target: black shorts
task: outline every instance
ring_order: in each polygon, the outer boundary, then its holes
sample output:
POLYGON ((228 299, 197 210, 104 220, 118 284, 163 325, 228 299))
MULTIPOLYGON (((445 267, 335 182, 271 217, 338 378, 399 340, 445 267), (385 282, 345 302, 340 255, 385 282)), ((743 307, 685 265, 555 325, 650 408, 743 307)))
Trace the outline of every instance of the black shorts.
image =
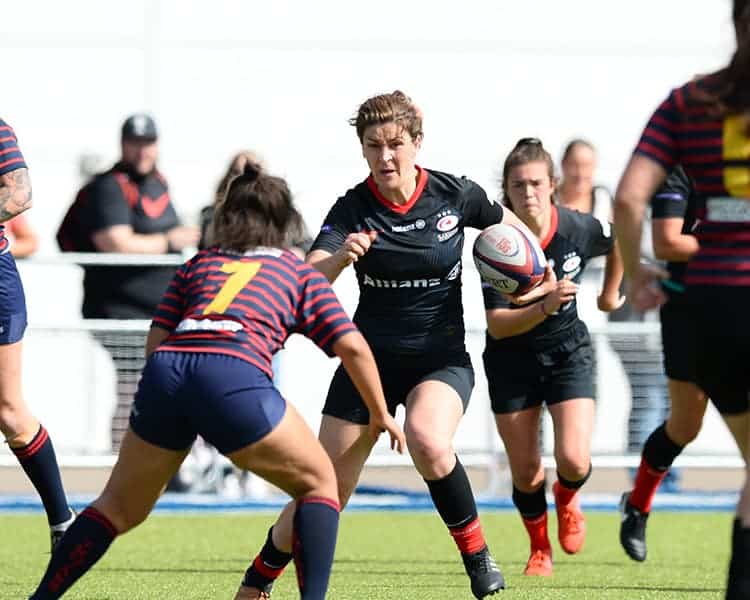
POLYGON ((750 290, 743 288, 718 287, 709 289, 699 288, 690 290, 691 311, 696 325, 696 384, 703 389, 721 414, 729 415, 747 412, 749 407, 748 397, 750 393, 750 322, 747 315, 747 307, 750 300, 750 290))
POLYGON ((694 318, 690 315, 690 306, 682 296, 671 296, 669 301, 660 309, 661 333, 664 367, 667 377, 673 380, 695 383, 696 373, 696 365, 695 361, 696 345, 695 338, 696 334, 694 318))
POLYGON ((495 414, 502 414, 516 412, 545 404, 550 405, 576 398, 594 398, 594 357, 590 337, 584 324, 580 322, 571 328, 570 335, 558 345, 542 351, 486 349, 483 355, 484 368, 487 378, 492 410, 495 414))
MULTIPOLYGON (((398 404, 405 404, 408 395, 414 387, 425 381, 441 381, 453 388, 460 397, 465 411, 468 405, 474 384, 474 372, 469 355, 464 351, 449 353, 418 355, 393 354, 373 349, 384 391, 389 412, 394 415, 398 404)), ((369 413, 354 385, 340 364, 331 382, 322 414, 336 417, 350 422, 365 425, 369 423, 369 413)))

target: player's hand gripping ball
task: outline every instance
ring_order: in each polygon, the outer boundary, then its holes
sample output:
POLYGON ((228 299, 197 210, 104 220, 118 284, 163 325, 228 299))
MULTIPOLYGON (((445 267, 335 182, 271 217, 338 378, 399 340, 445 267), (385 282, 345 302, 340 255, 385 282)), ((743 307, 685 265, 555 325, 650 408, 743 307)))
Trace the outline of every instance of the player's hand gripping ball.
POLYGON ((510 295, 524 294, 539 284, 544 277, 546 262, 543 250, 534 236, 513 225, 500 223, 493 225, 483 230, 476 239, 473 248, 473 258, 480 276, 498 291, 510 295))

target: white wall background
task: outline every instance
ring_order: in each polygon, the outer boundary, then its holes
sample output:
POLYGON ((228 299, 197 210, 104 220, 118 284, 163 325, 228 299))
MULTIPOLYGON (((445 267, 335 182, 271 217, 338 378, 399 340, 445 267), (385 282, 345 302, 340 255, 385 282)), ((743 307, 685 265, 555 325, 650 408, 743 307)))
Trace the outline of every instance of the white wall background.
MULTIPOLYGON (((613 187, 649 114, 672 86, 725 63, 733 47, 729 0, 633 0, 625 4, 589 0, 502 2, 485 0, 357 3, 341 0, 252 2, 236 0, 130 0, 126 2, 28 0, 3 4, 0 20, 0 49, 4 66, 0 86, 0 115, 15 127, 33 176, 35 206, 30 216, 43 238, 41 255, 56 253, 53 235, 80 182, 77 163, 82 154, 97 153, 107 164, 117 159, 119 124, 131 111, 148 110, 156 116, 161 132, 161 168, 170 181, 176 205, 186 221, 195 221, 232 154, 241 147, 255 149, 266 158, 272 171, 287 177, 313 232, 336 197, 367 175, 354 132, 346 122, 361 101, 372 94, 399 88, 410 94, 424 109, 426 138, 419 162, 426 166, 472 177, 495 195, 502 158, 520 136, 539 136, 556 157, 571 136, 589 137, 600 149, 600 181, 613 187)), ((76 269, 22 266, 32 322, 69 321, 79 318, 80 275, 76 269)), ((306 385, 295 398, 313 405, 315 415, 327 383, 328 364, 295 378, 306 385)), ((480 327, 483 319, 475 273, 465 277, 468 325, 480 327)), ((347 307, 355 302, 351 277, 336 286, 347 307)), ((467 420, 467 441, 474 426, 487 426, 467 420)), ((475 352, 480 388, 484 381, 475 352)))

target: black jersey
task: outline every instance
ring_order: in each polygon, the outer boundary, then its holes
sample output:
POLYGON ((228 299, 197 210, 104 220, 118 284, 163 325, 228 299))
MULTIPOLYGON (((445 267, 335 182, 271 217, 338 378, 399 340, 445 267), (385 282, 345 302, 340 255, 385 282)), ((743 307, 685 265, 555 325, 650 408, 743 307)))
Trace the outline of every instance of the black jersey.
POLYGON ((312 247, 332 253, 340 248, 349 233, 375 231, 379 234, 369 251, 354 264, 360 295, 354 321, 373 347, 395 353, 464 351, 464 329, 461 296, 461 260, 464 241, 463 227, 485 228, 502 220, 503 207, 489 200, 484 190, 470 179, 419 168, 418 187, 405 205, 396 205, 381 195, 371 177, 350 190, 332 207, 312 247))
MULTIPOLYGON (((145 176, 139 176, 120 163, 107 172, 97 176, 82 189, 66 219, 73 219, 76 227, 68 227, 79 239, 77 247, 71 248, 81 251, 95 251, 92 236, 95 232, 117 225, 130 225, 137 234, 164 233, 180 224, 165 180, 157 171, 145 176)), ((84 294, 83 313, 86 318, 150 318, 175 272, 176 267, 146 266, 131 267, 117 266, 86 266, 84 277, 84 294)))
MULTIPOLYGON (((558 279, 567 277, 578 283, 589 259, 609 253, 614 245, 614 236, 609 223, 591 215, 553 205, 550 231, 540 243, 549 264, 553 268, 558 279)), ((555 346, 569 335, 572 326, 580 322, 577 312, 575 299, 560 307, 558 312, 547 318, 530 331, 514 336, 498 339, 487 336, 487 349, 544 350, 555 346)), ((519 307, 508 302, 504 296, 490 285, 482 282, 485 309, 508 308, 514 309, 519 307)))
MULTIPOLYGON (((696 221, 697 198, 690 179, 681 166, 677 166, 669 174, 667 178, 651 200, 652 219, 683 218, 682 234, 691 233, 696 221)), ((687 262, 675 262, 671 261, 666 264, 672 281, 682 282, 686 269, 687 262)))

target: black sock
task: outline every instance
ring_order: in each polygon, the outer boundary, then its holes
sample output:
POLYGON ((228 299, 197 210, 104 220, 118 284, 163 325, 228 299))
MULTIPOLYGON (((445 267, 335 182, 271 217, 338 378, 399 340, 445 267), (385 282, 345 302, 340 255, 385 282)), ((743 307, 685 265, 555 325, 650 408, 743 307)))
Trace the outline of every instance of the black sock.
POLYGON ((439 514, 444 521, 462 554, 472 554, 483 549, 486 545, 479 521, 476 504, 468 477, 461 463, 456 456, 456 464, 451 473, 439 480, 425 480, 434 504, 439 514))
POLYGON ((244 586, 262 589, 267 585, 277 579, 281 574, 292 558, 292 554, 280 550, 274 545, 272 537, 273 526, 268 532, 266 541, 250 567, 246 572, 243 582, 244 586))
POLYGON ((45 428, 40 425, 39 431, 27 445, 19 448, 11 448, 39 495, 46 511, 49 524, 56 525, 71 519, 71 514, 64 491, 53 445, 45 428))
POLYGON ((60 541, 52 555, 42 581, 30 600, 55 600, 60 597, 84 574, 103 556, 116 536, 117 531, 108 519, 92 507, 88 507, 79 515, 60 541))
POLYGON ((684 447, 678 445, 670 439, 667 434, 665 424, 663 423, 651 433, 645 443, 642 454, 649 466, 658 471, 667 471, 671 466, 676 457, 681 453, 684 447))
POLYGON ((750 556, 750 528, 743 528, 739 518, 735 518, 733 524, 731 557, 728 572, 728 577, 726 595, 726 600, 746 600, 750 595, 750 578, 747 574, 746 564, 750 556))
POLYGON ((535 519, 547 512, 548 507, 545 494, 545 482, 542 483, 537 490, 530 493, 524 492, 513 486, 512 498, 514 504, 523 518, 529 520, 535 519))
POLYGON ((330 573, 335 551, 340 509, 338 502, 327 498, 319 497, 306 497, 298 500, 294 518, 293 552, 301 600, 325 600, 330 573))
POLYGON ((560 484, 565 488, 572 490, 578 490, 587 482, 591 475, 592 471, 592 465, 590 464, 587 472, 584 477, 578 480, 573 481, 565 478, 557 470, 557 477, 560 484))

